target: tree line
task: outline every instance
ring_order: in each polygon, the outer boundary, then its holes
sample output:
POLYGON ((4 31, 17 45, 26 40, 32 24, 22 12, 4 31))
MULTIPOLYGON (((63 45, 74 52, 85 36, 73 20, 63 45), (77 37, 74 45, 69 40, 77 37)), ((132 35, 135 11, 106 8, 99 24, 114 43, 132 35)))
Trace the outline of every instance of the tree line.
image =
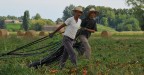
MULTIPOLYGON (((81 19, 86 18, 89 10, 91 8, 95 8, 99 13, 95 19, 96 19, 97 23, 105 26, 113 28, 118 31, 137 31, 144 30, 144 1, 142 0, 126 0, 126 3, 129 5, 134 6, 130 9, 116 9, 108 7, 100 6, 90 5, 86 7, 80 6, 82 7, 84 11, 82 17, 81 15, 81 19)), ((28 10, 27 9, 24 13, 24 15, 20 17, 10 16, 11 15, 5 16, 0 16, 0 28, 2 29, 6 28, 6 26, 4 20, 8 19, 13 20, 22 20, 23 22, 21 26, 21 30, 22 29, 26 31, 30 29, 38 30, 38 31, 42 29, 43 25, 56 25, 54 24, 56 23, 49 19, 45 19, 41 18, 40 14, 37 13, 36 15, 31 18, 28 10)), ((56 22, 57 23, 65 21, 65 20, 73 15, 72 8, 73 10, 75 6, 73 5, 68 5, 70 6, 66 6, 63 12, 63 16, 62 18, 58 18, 56 22)))
MULTIPOLYGON (((127 9, 115 9, 108 7, 100 6, 90 5, 86 7, 80 6, 82 7, 84 11, 83 12, 83 16, 82 14, 81 19, 86 18, 88 13, 88 10, 91 8, 95 8, 98 12, 99 10, 99 14, 98 14, 96 19, 98 24, 100 24, 106 26, 111 27, 118 31, 139 31, 141 30, 143 25, 142 23, 144 20, 140 20, 138 16, 134 13, 136 13, 134 9, 135 8, 127 9)), ((71 10, 76 6, 72 5, 68 5, 70 6, 67 6, 63 12, 63 17, 61 18, 65 21, 67 18, 72 16, 73 12, 71 10)), ((140 17, 141 12, 139 15, 140 17)))
POLYGON ((24 13, 24 15, 20 17, 13 16, 7 15, 9 16, 0 16, 0 29, 7 29, 7 27, 5 21, 6 20, 17 20, 22 21, 22 23, 20 27, 20 30, 24 30, 25 31, 29 30, 33 29, 31 30, 41 31, 43 26, 46 25, 55 25, 55 21, 54 23, 51 19, 43 19, 38 12, 35 16, 34 15, 31 19, 30 16, 30 14, 28 10, 27 9, 24 13))
POLYGON ((36 30, 37 31, 41 31, 43 26, 46 25, 55 25, 55 23, 50 19, 45 19, 41 18, 40 14, 38 13, 30 19, 29 16, 29 11, 28 10, 24 12, 23 22, 22 27, 25 31, 26 31, 30 29, 36 30))
MULTIPOLYGON (((86 7, 80 6, 82 7, 84 11, 83 13, 84 13, 81 17, 82 20, 84 18, 87 17, 88 10, 91 8, 95 8, 98 12, 99 10, 99 14, 96 19, 98 24, 101 24, 105 26, 111 27, 118 31, 137 31, 144 30, 144 1, 142 0, 126 0, 126 3, 129 5, 134 6, 130 9, 115 9, 108 7, 100 6, 90 5, 86 7)), ((67 6, 63 12, 63 17, 61 18, 65 21, 68 17, 72 16, 73 12, 71 11, 75 6, 73 5, 69 5, 71 6, 67 6)))

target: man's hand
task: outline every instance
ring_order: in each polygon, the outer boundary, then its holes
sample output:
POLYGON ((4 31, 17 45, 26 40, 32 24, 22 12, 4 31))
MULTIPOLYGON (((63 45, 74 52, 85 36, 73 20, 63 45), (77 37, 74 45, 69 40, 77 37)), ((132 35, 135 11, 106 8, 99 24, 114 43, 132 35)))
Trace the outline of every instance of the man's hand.
POLYGON ((50 33, 49 36, 51 38, 53 38, 54 34, 55 33, 50 33))
POLYGON ((84 30, 88 29, 83 27, 80 29, 84 30))
POLYGON ((65 22, 64 24, 63 24, 57 28, 54 32, 49 34, 49 37, 52 38, 56 32, 57 32, 62 28, 66 26, 65 22))
POLYGON ((96 31, 91 29, 86 28, 86 30, 92 33, 94 33, 96 31))
POLYGON ((94 30, 82 27, 81 29, 84 30, 86 30, 93 33, 96 31, 94 30))

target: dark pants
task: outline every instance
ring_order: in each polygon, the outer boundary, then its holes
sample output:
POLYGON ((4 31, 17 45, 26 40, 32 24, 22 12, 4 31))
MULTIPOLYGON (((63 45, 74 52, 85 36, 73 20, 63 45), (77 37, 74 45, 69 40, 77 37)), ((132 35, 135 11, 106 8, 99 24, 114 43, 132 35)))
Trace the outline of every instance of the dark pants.
POLYGON ((64 51, 60 61, 60 66, 63 67, 64 67, 65 63, 68 58, 69 56, 70 58, 70 59, 73 65, 76 66, 76 55, 73 48, 73 39, 70 38, 66 36, 65 35, 63 39, 64 51))

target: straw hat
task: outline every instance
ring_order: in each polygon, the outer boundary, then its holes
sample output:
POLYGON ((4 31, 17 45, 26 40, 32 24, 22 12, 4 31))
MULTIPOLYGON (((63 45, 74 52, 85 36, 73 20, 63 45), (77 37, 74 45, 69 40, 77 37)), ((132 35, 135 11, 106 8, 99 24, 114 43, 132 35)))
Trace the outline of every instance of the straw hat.
POLYGON ((76 7, 72 10, 75 11, 80 11, 82 14, 83 10, 82 7, 78 7, 80 6, 76 7))
POLYGON ((89 15, 91 12, 96 12, 94 13, 98 14, 100 13, 93 8, 92 7, 89 11, 89 15))

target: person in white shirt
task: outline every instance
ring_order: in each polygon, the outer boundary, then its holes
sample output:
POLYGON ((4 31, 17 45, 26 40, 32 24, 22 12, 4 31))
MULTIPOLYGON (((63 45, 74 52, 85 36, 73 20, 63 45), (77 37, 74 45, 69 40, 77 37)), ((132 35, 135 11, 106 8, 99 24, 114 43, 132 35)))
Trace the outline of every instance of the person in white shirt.
POLYGON ((77 32, 80 27, 81 23, 81 19, 78 18, 82 15, 83 11, 81 7, 76 7, 73 9, 74 15, 74 16, 67 19, 64 23, 65 24, 63 24, 59 27, 58 28, 58 29, 54 31, 54 32, 49 34, 50 37, 53 37, 56 32, 57 32, 62 28, 66 26, 66 31, 65 29, 63 40, 64 52, 61 58, 60 63, 60 68, 62 69, 65 65, 66 61, 68 58, 69 56, 72 63, 74 66, 75 68, 77 65, 77 60, 76 55, 73 48, 73 43, 77 32))

